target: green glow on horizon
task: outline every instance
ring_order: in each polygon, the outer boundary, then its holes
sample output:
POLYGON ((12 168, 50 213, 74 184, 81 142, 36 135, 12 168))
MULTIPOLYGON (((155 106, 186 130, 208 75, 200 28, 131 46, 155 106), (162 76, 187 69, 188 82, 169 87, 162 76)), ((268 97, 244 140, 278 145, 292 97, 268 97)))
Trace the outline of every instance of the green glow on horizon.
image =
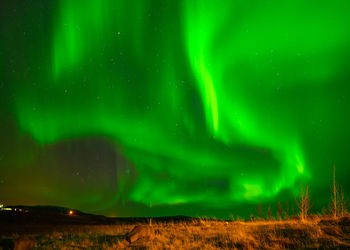
MULTIPOLYGON (((41 145, 53 144, 72 139, 93 136, 106 137, 122 147, 123 152, 135 166, 137 174, 133 181, 124 173, 118 173, 119 189, 114 191, 117 198, 152 205, 192 203, 228 207, 234 202, 254 202, 271 199, 284 190, 294 190, 299 181, 312 179, 313 175, 308 165, 305 144, 305 133, 312 131, 311 121, 318 119, 318 108, 323 105, 323 100, 315 97, 314 90, 331 86, 344 63, 342 51, 350 40, 347 31, 350 21, 345 12, 347 1, 314 1, 315 5, 301 1, 263 1, 201 0, 169 2, 167 8, 158 6, 156 1, 143 1, 135 7, 127 1, 97 0, 80 1, 62 0, 53 18, 53 42, 49 47, 52 71, 33 76, 38 85, 34 91, 28 87, 14 88, 19 97, 15 104, 19 127, 23 133, 28 133, 41 145)), ((332 110, 325 110, 325 115, 332 116, 332 110)))

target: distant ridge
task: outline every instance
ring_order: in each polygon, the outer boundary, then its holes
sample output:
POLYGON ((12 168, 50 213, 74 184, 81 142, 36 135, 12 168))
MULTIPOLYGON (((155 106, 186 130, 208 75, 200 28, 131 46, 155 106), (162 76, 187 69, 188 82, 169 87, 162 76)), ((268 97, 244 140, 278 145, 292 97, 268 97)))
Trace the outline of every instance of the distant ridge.
MULTIPOLYGON (((4 211, 0 211, 0 224, 17 224, 26 225, 30 224, 47 225, 108 225, 122 223, 122 224, 149 223, 149 217, 108 217, 101 215, 92 214, 81 212, 81 211, 64 207, 45 205, 29 206, 18 205, 14 206, 7 206, 4 208, 11 208, 11 211, 6 210, 4 211), (68 213, 72 210, 72 214, 68 213)), ((192 220, 196 220, 196 218, 180 215, 172 216, 152 217, 152 221, 157 222, 180 222, 192 220)))

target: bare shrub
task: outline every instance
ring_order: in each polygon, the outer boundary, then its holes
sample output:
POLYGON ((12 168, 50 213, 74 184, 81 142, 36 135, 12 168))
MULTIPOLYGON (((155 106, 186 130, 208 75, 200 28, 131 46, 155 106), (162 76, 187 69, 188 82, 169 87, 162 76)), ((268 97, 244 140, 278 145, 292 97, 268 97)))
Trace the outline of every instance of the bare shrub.
POLYGON ((278 220, 282 220, 282 216, 283 212, 282 206, 280 202, 278 202, 277 211, 277 216, 278 220))
POLYGON ((308 184, 305 189, 301 184, 301 188, 300 197, 297 199, 299 200, 295 199, 299 210, 299 216, 302 221, 305 221, 307 218, 309 211, 311 207, 310 199, 309 194, 309 189, 308 184))
POLYGON ((343 217, 346 213, 347 215, 347 210, 343 187, 338 183, 336 181, 335 173, 336 169, 334 165, 333 168, 333 183, 331 187, 331 197, 330 212, 335 219, 341 216, 343 217))

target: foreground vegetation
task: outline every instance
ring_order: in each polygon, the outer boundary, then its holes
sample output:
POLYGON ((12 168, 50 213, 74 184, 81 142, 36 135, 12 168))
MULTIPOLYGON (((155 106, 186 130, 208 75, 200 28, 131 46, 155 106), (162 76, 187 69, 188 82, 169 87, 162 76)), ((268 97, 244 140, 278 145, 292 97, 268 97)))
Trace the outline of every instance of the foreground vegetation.
POLYGON ((339 217, 335 219, 331 216, 312 216, 306 221, 302 221, 298 218, 280 221, 276 220, 269 221, 265 220, 257 221, 224 221, 209 219, 196 219, 179 222, 160 222, 143 224, 141 232, 130 243, 126 235, 136 226, 132 224, 124 224, 104 226, 85 226, 81 225, 67 226, 62 226, 55 229, 35 226, 27 227, 28 233, 2 235, 1 240, 4 249, 16 246, 18 250, 27 246, 36 249, 114 249, 118 248, 135 249, 248 249, 266 248, 271 249, 302 248, 327 248, 350 249, 350 216, 339 217))

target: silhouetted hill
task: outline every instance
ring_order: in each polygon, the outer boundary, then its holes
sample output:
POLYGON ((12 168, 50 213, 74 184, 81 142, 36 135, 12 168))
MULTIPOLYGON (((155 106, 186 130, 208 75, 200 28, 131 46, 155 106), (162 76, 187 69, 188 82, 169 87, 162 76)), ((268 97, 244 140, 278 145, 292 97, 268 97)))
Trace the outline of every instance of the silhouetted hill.
MULTIPOLYGON (((19 205, 17 206, 6 206, 12 211, 5 210, 0 212, 0 224, 13 224, 30 225, 30 224, 43 225, 106 225, 122 223, 124 224, 145 223, 149 222, 149 218, 131 217, 109 217, 81 212, 81 211, 63 207, 51 206, 25 206, 19 205), (73 214, 69 214, 71 210, 73 214)), ((195 219, 191 217, 185 216, 178 215, 180 216, 174 216, 156 217, 152 218, 152 221, 157 222, 181 222, 195 219)))
POLYGON ((104 216, 84 213, 80 211, 72 209, 62 207, 50 206, 8 206, 5 208, 12 209, 11 211, 5 210, 0 212, 0 224, 50 224, 54 225, 59 224, 109 224, 108 218, 104 216), (69 211, 72 211, 72 214, 69 214, 69 211))

